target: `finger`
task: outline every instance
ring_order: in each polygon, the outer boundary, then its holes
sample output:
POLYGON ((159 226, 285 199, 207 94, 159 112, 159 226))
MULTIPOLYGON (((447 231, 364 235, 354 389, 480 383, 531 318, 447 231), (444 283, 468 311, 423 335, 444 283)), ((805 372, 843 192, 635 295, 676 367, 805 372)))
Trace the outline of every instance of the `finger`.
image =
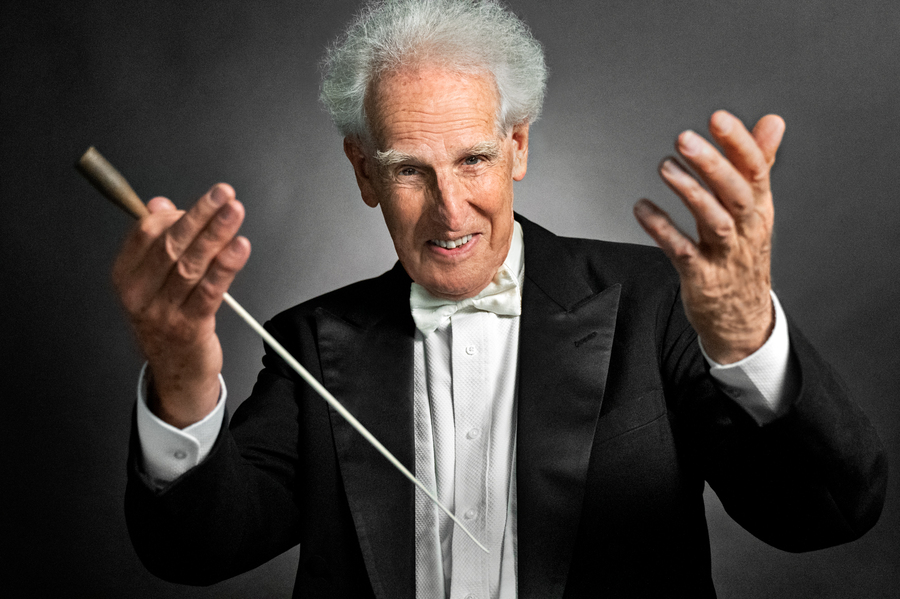
POLYGON ((743 176, 755 186, 768 191, 768 177, 770 164, 754 137, 737 117, 724 110, 718 110, 710 117, 709 130, 715 140, 722 149, 727 158, 743 176))
POLYGON ((727 159, 750 181, 755 181, 768 173, 768 165, 762 152, 753 136, 739 119, 725 110, 718 110, 710 117, 709 130, 714 140, 718 143, 727 159))
POLYGON ((249 240, 241 235, 233 239, 217 254, 200 282, 194 286, 183 307, 186 315, 201 318, 211 315, 217 311, 223 299, 223 295, 228 289, 237 274, 245 265, 250 255, 251 247, 249 240))
POLYGON ((194 239, 190 246, 185 250, 168 273, 163 290, 169 301, 176 305, 181 305, 192 292, 193 288, 199 283, 216 257, 233 239, 241 226, 244 216, 244 206, 234 198, 219 209, 194 239))
POLYGON ((154 278, 147 279, 143 269, 151 249, 163 233, 181 217, 184 211, 172 210, 159 210, 157 202, 157 210, 136 223, 125 240, 113 266, 113 284, 119 292, 120 297, 126 307, 138 307, 144 303, 138 299, 158 290, 165 273, 154 278))
POLYGON ((177 210, 176 206, 167 198, 163 197, 153 197, 147 204, 148 212, 153 213, 169 210, 177 210))
POLYGON ((689 272, 691 264, 699 254, 699 250, 693 241, 679 230, 666 212, 647 199, 641 199, 634 205, 634 213, 639 223, 671 261, 678 272, 683 276, 689 272))
MULTIPOLYGON (((144 260, 137 265, 134 276, 144 282, 148 298, 152 298, 164 288, 171 273, 177 266, 179 260, 190 245, 205 228, 224 204, 234 197, 233 189, 224 183, 213 187, 186 212, 180 214, 180 218, 170 223, 162 234, 157 237, 146 253, 144 260)), ((177 305, 181 304, 188 293, 188 289, 182 289, 176 294, 174 289, 168 289, 167 298, 177 305)), ((221 240, 221 246, 225 245, 235 233, 231 233, 228 237, 221 240)))
POLYGON ((660 164, 659 173, 663 180, 682 200, 691 213, 696 223, 701 248, 705 245, 713 248, 722 249, 728 246, 735 230, 734 220, 718 199, 706 190, 697 180, 672 158, 667 158, 660 164))
POLYGON ((770 167, 774 164, 777 151, 781 144, 786 127, 784 120, 778 115, 770 114, 761 118, 754 127, 752 134, 757 143, 760 148, 767 163, 770 167))
POLYGON ((177 209, 171 201, 163 197, 154 197, 147 205, 148 211, 156 217, 145 217, 136 223, 131 233, 126 239, 120 254, 129 257, 133 263, 132 268, 142 259, 147 250, 158 237, 179 218, 183 211, 176 214, 177 209))
POLYGON ((755 190, 741 172, 709 142, 693 131, 688 130, 680 134, 677 140, 676 147, 680 154, 730 213, 736 218, 741 220, 748 217, 755 207, 755 190))
POLYGON ((165 241, 165 247, 166 251, 173 262, 177 260, 198 235, 207 225, 212 217, 225 205, 235 199, 235 192, 230 185, 221 183, 214 186, 191 207, 178 222, 167 231, 165 241))

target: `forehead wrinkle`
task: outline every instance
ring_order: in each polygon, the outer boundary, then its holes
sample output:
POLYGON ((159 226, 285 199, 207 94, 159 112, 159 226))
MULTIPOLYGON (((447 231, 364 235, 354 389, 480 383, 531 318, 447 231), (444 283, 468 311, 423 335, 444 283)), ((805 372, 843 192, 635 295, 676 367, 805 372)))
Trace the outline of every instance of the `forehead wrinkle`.
POLYGON ((490 119, 461 110, 450 112, 439 112, 415 111, 407 109, 401 109, 382 118, 379 129, 379 136, 381 143, 428 143, 446 145, 447 141, 454 138, 470 138, 481 137, 486 132, 495 133, 495 127, 490 119))
POLYGON ((387 142, 392 131, 405 128, 410 124, 426 135, 443 136, 447 130, 487 127, 492 133, 500 133, 496 115, 499 108, 498 92, 493 84, 484 80, 484 76, 447 72, 440 69, 421 68, 414 73, 392 73, 378 79, 377 86, 373 81, 365 100, 370 129, 375 141, 387 142), (430 80, 447 81, 448 77, 452 81, 436 94, 433 89, 422 93, 420 82, 430 80), (401 103, 396 102, 397 94, 411 89, 412 97, 401 103))

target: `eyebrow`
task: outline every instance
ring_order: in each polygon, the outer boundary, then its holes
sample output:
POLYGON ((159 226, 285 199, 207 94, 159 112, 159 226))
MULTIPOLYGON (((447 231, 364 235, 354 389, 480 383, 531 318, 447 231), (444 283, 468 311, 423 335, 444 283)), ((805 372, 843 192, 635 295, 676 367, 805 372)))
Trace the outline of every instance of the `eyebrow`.
MULTIPOLYGON (((417 158, 410 154, 393 149, 383 150, 375 150, 374 159, 380 168, 386 168, 400 164, 407 163, 416 163, 420 162, 417 158)), ((495 160, 500 157, 501 152, 499 142, 492 140, 478 142, 463 152, 464 156, 483 156, 491 161, 495 160)))

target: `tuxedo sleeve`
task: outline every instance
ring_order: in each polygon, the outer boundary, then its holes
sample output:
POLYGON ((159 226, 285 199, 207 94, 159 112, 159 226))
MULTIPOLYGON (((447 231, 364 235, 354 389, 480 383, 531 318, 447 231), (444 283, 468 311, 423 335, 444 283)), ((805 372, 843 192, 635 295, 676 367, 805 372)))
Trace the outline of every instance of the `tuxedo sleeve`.
MULTIPOLYGON (((127 523, 135 550, 147 568, 160 577, 174 582, 205 585, 242 573, 268 560, 298 543, 300 522, 298 499, 300 460, 298 453, 299 394, 304 392, 279 357, 267 348, 264 364, 252 393, 231 418, 226 414, 214 445, 202 462, 162 488, 147 486, 136 423, 132 430, 125 506, 127 523)), ((267 323, 267 327, 315 374, 318 370, 309 336, 289 342, 267 323)))
POLYGON ((884 450, 871 423, 851 399, 845 385, 788 317, 791 367, 799 374, 798 392, 784 415, 760 427, 709 375, 709 366, 702 357, 695 334, 687 323, 679 300, 675 302, 667 325, 661 363, 676 427, 682 431, 683 445, 732 518, 757 537, 773 546, 790 551, 812 550, 854 540, 871 528, 879 517, 885 497, 887 466, 884 450))

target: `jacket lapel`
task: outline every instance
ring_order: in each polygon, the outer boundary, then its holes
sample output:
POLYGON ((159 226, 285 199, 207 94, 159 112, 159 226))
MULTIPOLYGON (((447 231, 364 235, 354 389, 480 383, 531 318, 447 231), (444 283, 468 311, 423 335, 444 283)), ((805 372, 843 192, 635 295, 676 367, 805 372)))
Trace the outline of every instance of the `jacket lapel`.
MULTIPOLYGON (((409 279, 399 265, 376 282, 379 288, 342 314, 319 310, 317 320, 324 384, 343 405, 410 471, 414 471, 413 424, 413 325, 408 308, 409 279)), ((354 429, 337 412, 329 411, 342 478, 370 581, 377 598, 413 597, 415 588, 414 515, 414 487, 354 429)))
POLYGON ((518 216, 525 238, 525 282, 523 290, 523 310, 520 328, 517 447, 517 520, 519 597, 560 598, 564 591, 577 533, 591 448, 605 387, 621 288, 619 284, 598 290, 592 289, 581 273, 583 269, 554 235, 518 216))

